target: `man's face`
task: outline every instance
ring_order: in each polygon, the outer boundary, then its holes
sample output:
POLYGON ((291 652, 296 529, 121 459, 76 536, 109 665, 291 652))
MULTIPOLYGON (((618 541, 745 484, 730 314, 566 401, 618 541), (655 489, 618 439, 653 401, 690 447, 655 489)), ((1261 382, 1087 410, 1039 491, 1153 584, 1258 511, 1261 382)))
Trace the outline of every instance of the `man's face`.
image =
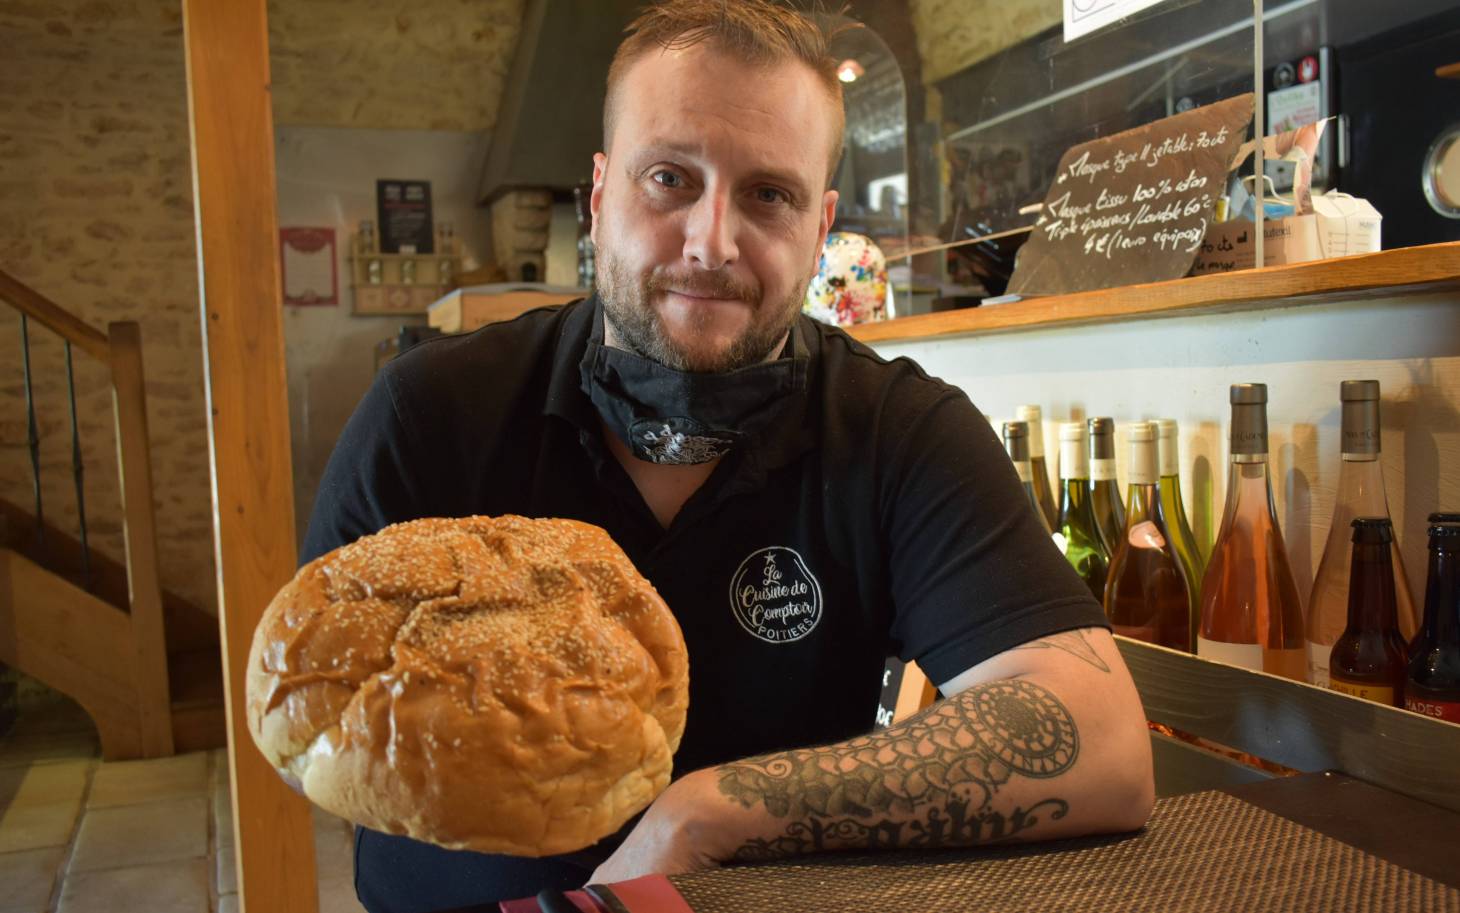
POLYGON ((824 190, 833 138, 835 101, 809 68, 797 62, 754 68, 702 43, 685 49, 649 53, 634 63, 619 85, 609 152, 595 155, 592 235, 597 251, 597 283, 615 343, 675 369, 700 372, 725 371, 764 360, 782 340, 799 309, 835 211, 837 193, 824 190))

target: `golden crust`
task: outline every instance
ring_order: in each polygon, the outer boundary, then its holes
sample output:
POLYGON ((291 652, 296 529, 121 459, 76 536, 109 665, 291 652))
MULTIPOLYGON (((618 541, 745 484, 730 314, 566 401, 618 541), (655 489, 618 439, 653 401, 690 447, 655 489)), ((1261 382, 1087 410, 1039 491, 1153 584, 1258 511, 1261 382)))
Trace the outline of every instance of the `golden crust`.
POLYGON ((503 516, 421 520, 398 524, 314 560, 276 595, 255 632, 248 667, 248 725, 265 758, 319 806, 365 826, 459 849, 537 856, 571 852, 613 833, 667 787, 688 704, 688 656, 678 624, 664 602, 603 530, 580 522, 503 516))

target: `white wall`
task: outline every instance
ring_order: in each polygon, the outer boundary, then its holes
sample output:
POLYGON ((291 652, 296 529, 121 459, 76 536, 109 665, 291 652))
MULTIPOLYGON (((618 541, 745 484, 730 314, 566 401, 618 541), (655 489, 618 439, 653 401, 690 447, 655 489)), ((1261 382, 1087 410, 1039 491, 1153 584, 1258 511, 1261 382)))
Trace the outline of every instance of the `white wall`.
POLYGON ((434 221, 451 223, 463 249, 463 270, 472 270, 490 258, 490 218, 487 210, 476 208, 476 192, 489 142, 486 133, 281 126, 275 131, 279 225, 289 227, 334 227, 336 234, 341 303, 335 307, 286 307, 284 326, 287 359, 297 523, 302 538, 317 483, 340 431, 373 378, 374 347, 407 323, 425 323, 425 317, 354 316, 348 245, 361 219, 376 220, 376 179, 430 180, 434 221))
MULTIPOLYGON (((1228 385, 1238 382, 1263 382, 1269 386, 1269 416, 1275 500, 1300 590, 1306 595, 1326 537, 1339 470, 1340 381, 1369 377, 1381 381, 1383 462, 1388 496, 1413 591, 1422 599, 1426 561, 1425 516, 1436 509, 1460 510, 1460 297, 1453 292, 1221 315, 1183 317, 923 342, 886 342, 876 347, 884 357, 909 356, 934 375, 959 385, 996 424, 1011 417, 1018 403, 1040 403, 1044 406, 1046 454, 1058 458, 1057 421, 1109 414, 1119 423, 1163 416, 1181 422, 1182 483, 1192 524, 1209 542, 1219 522, 1226 485, 1226 434, 1229 418, 1228 385)), ((1125 443, 1119 429, 1117 452, 1124 491, 1125 443)))

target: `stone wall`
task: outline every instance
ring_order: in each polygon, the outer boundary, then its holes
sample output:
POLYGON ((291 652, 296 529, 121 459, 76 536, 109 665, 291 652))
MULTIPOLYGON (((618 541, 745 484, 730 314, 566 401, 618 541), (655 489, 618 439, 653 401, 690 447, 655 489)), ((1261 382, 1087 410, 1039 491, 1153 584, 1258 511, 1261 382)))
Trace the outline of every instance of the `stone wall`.
MULTIPOLYGON (((110 320, 136 320, 142 328, 163 585, 202 607, 215 605, 207 436, 205 421, 180 4, 176 0, 0 2, 0 46, 6 49, 6 64, 0 68, 0 267, 103 331, 110 320)), ((109 379, 104 367, 76 351, 79 425, 86 474, 85 496, 92 545, 118 561, 124 557, 109 379)), ((46 519, 75 535, 76 506, 70 467, 71 445, 63 350, 56 335, 32 323, 30 331, 39 420, 46 519)), ((16 311, 0 308, 0 497, 30 507, 30 474, 16 311)))
POLYGON ((494 127, 521 23, 525 0, 422 0, 364 3, 359 0, 269 0, 269 13, 272 75, 276 93, 275 120, 277 124, 415 130, 478 131, 494 127))
MULTIPOLYGON (((211 504, 180 0, 0 0, 0 46, 7 50, 0 71, 0 267, 101 330, 112 320, 136 320, 142 325, 163 584, 201 607, 216 610, 211 504)), ((275 0, 269 4, 276 120, 282 124, 482 131, 494 124, 522 13, 523 0, 434 0, 373 4, 347 0, 275 0)), ((108 375, 103 368, 78 352, 76 381, 88 521, 93 547, 119 561, 124 556, 108 375)), ((74 533, 77 513, 70 466, 71 442, 62 346, 53 333, 31 324, 32 364, 36 381, 45 511, 48 521, 74 533)), ((29 508, 31 500, 18 319, 9 307, 0 308, 0 497, 29 508)))
POLYGON ((923 83, 930 85, 1062 21, 1061 0, 910 0, 911 13, 922 63, 923 83))

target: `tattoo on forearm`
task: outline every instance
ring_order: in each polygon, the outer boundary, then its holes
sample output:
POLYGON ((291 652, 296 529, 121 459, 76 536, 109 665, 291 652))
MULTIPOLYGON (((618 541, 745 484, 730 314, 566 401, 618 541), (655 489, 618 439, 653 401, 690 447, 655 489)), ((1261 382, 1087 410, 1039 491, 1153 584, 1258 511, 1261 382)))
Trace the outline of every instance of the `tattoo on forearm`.
POLYGON ((748 842, 734 854, 737 861, 756 861, 847 846, 874 849, 968 845, 1007 838, 1046 819, 1063 819, 1070 806, 1061 798, 1046 798, 1026 808, 994 810, 992 800, 1014 773, 1033 778, 1053 778, 1070 769, 1078 755, 1080 740, 1071 714, 1050 691, 1032 682, 1010 678, 978 685, 928 709, 899 726, 834 747, 794 750, 736 762, 722 767, 718 786, 723 794, 749 808, 760 802, 772 816, 792 819, 782 837, 748 842))
POLYGON ((1102 660, 1088 638, 1088 632, 1083 628, 1064 632, 1028 642, 1014 649, 1018 650, 1039 649, 1058 649, 1069 653, 1103 672, 1107 673, 1111 671, 1107 663, 1102 660))

